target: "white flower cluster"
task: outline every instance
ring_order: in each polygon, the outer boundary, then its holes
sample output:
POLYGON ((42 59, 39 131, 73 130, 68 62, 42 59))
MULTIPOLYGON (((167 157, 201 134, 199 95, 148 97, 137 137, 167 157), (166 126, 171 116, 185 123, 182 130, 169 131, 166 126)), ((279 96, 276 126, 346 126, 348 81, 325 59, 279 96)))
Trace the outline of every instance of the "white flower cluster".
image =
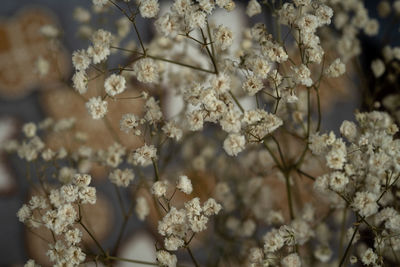
POLYGON ((30 200, 28 204, 24 204, 17 213, 18 219, 29 227, 36 228, 44 226, 57 235, 62 235, 64 240, 57 240, 54 244, 50 244, 50 248, 47 254, 52 262, 56 264, 70 264, 74 266, 78 265, 84 261, 86 257, 79 246, 82 235, 81 231, 75 227, 80 215, 76 205, 87 204, 95 204, 96 200, 96 188, 89 186, 92 177, 87 174, 76 174, 72 182, 64 185, 57 189, 52 189, 49 193, 48 197, 40 196, 33 196, 30 200))

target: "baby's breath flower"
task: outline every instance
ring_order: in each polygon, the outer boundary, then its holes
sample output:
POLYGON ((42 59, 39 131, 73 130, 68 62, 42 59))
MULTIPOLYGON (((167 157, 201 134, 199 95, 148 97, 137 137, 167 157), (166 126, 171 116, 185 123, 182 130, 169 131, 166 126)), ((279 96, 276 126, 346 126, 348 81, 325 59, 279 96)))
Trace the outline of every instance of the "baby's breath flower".
POLYGON ((264 86, 262 80, 257 77, 253 75, 249 75, 251 76, 248 76, 242 86, 243 90, 249 95, 252 96, 256 94, 258 92, 263 89, 264 86))
POLYGON ((72 55, 72 62, 74 66, 77 71, 82 71, 86 70, 89 66, 91 62, 91 61, 85 50, 76 50, 78 51, 74 51, 72 55))
POLYGON ((168 187, 168 182, 166 181, 158 181, 154 183, 151 189, 152 194, 159 198, 164 196, 165 198, 168 187))
POLYGON ((120 75, 112 74, 106 79, 104 85, 106 93, 111 96, 114 96, 123 92, 126 88, 126 81, 124 77, 120 75))
POLYGON ((81 94, 85 94, 87 92, 88 88, 88 78, 85 71, 76 71, 72 78, 73 84, 73 88, 78 92, 81 94))
POLYGON ((134 63, 133 68, 133 72, 138 81, 145 83, 153 83, 157 81, 159 77, 158 69, 158 65, 155 63, 153 59, 148 58, 144 58, 139 60, 134 63))
POLYGON ((140 135, 141 133, 142 132, 138 129, 137 128, 139 125, 139 121, 135 114, 129 113, 123 115, 120 121, 120 129, 126 133, 128 133, 132 131, 136 135, 140 135))
POLYGON ((176 267, 177 261, 177 260, 176 256, 164 250, 158 250, 156 254, 157 260, 161 266, 170 267, 176 267))
POLYGON ((214 39, 215 43, 221 50, 225 50, 231 46, 233 42, 233 35, 232 31, 228 28, 221 25, 215 30, 214 35, 214 39))
POLYGON ((340 58, 338 58, 334 60, 328 68, 328 69, 325 70, 325 74, 329 77, 338 77, 345 73, 346 69, 346 65, 341 62, 340 58))
POLYGON ((175 141, 179 141, 182 138, 183 132, 180 128, 178 128, 176 124, 172 121, 168 121, 162 128, 162 130, 168 137, 177 140, 175 141))
POLYGON ((367 217, 374 214, 378 211, 378 205, 376 201, 378 197, 374 194, 369 192, 357 192, 353 201, 352 205, 353 209, 357 211, 361 216, 367 217))
POLYGON ((176 187, 181 191, 186 194, 191 194, 193 190, 192 184, 190 179, 186 176, 184 175, 180 175, 182 176, 179 176, 176 187))
POLYGON ((88 110, 93 119, 100 119, 104 117, 107 112, 108 105, 107 101, 101 99, 101 97, 91 97, 87 103, 86 101, 86 107, 88 110))
POLYGON ((385 67, 384 62, 380 59, 376 59, 372 61, 371 66, 372 71, 375 77, 378 78, 382 76, 385 71, 385 67))
POLYGON ((261 13, 262 12, 262 8, 260 4, 256 1, 258 0, 250 0, 248 3, 246 10, 246 14, 250 17, 252 17, 256 15, 261 13))
POLYGON ((115 170, 111 172, 109 178, 111 182, 118 186, 123 187, 128 187, 129 183, 134 180, 134 174, 132 170, 130 169, 125 169, 123 170, 119 169, 115 169, 115 170))
POLYGON ((25 124, 24 124, 22 128, 24 133, 26 137, 31 138, 35 136, 36 135, 37 127, 34 123, 30 122, 25 124))
POLYGON ((158 14, 159 10, 159 5, 158 0, 141 0, 139 3, 139 9, 140 13, 143 18, 152 18, 156 16, 158 14))
POLYGON ((281 263, 283 267, 300 267, 301 265, 301 260, 297 253, 292 253, 285 257, 281 260, 281 263))
POLYGON ((157 155, 156 154, 156 148, 152 145, 148 146, 146 143, 145 145, 139 148, 138 148, 132 153, 131 158, 133 164, 135 165, 139 165, 144 167, 149 165, 152 164, 152 160, 156 159, 157 155))
POLYGON ((223 147, 224 149, 227 154, 231 156, 237 156, 237 154, 244 150, 246 142, 244 136, 239 134, 231 134, 224 140, 223 147))

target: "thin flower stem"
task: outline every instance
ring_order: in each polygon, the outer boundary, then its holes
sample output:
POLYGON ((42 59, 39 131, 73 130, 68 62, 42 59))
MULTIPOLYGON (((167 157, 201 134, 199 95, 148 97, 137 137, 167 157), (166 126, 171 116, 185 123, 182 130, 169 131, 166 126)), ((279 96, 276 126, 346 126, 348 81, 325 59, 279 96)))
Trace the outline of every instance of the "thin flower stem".
POLYGON ((343 209, 343 213, 341 225, 341 229, 339 243, 339 255, 343 254, 342 253, 343 244, 345 233, 347 218, 347 206, 343 209))
POLYGON ((106 257, 106 253, 105 251, 97 240, 85 225, 82 221, 80 217, 79 223, 89 235, 91 238, 95 243, 98 248, 99 248, 103 255, 104 256, 106 257))
POLYGON ((360 225, 360 222, 357 222, 357 224, 356 229, 355 229, 351 238, 346 248, 344 255, 342 257, 340 262, 338 266, 340 267, 343 266, 344 263, 346 259, 352 245, 352 244, 360 225))
POLYGON ((190 246, 186 246, 186 250, 187 250, 193 262, 196 267, 199 267, 199 265, 194 256, 190 248, 188 247, 190 246))
POLYGON ((209 24, 209 22, 207 19, 207 29, 208 35, 210 39, 211 47, 212 56, 215 57, 215 51, 214 46, 212 40, 211 32, 209 24))
POLYGON ((280 164, 276 157, 269 147, 266 142, 266 140, 264 140, 263 143, 264 146, 267 150, 273 159, 275 163, 279 169, 280 170, 283 172, 283 169, 280 164))
POLYGON ((121 141, 121 140, 118 135, 112 127, 110 122, 106 116, 103 119, 103 121, 107 129, 111 135, 114 139, 116 141, 120 144, 122 144, 121 141))
POLYGON ((271 134, 272 135, 270 135, 272 139, 275 143, 278 149, 279 154, 283 165, 283 168, 287 169, 287 168, 284 158, 280 145, 277 139, 271 134))
POLYGON ((316 180, 316 178, 305 172, 298 168, 295 170, 300 174, 314 181, 316 180))
MULTIPOLYGON (((208 45, 205 45, 205 47, 206 51, 209 56, 214 67, 214 71, 217 76, 218 74, 218 70, 217 65, 215 59, 211 53, 209 47, 208 49, 208 45)), ((200 31, 202 35, 204 43, 206 44, 207 43, 207 39, 202 29, 200 27, 200 31)))
POLYGON ((286 170, 284 173, 285 179, 286 187, 288 202, 290 216, 291 220, 293 220, 295 219, 293 203, 291 191, 290 178, 289 174, 286 170))
POLYGON ((125 215, 126 217, 126 213, 122 199, 121 193, 118 186, 114 185, 115 190, 117 195, 118 201, 121 211, 124 217, 125 215))
POLYGON ((206 72, 208 73, 215 74, 215 71, 210 70, 195 66, 183 63, 177 61, 171 60, 156 56, 148 55, 146 55, 146 57, 151 58, 155 60, 158 60, 170 63, 177 65, 183 66, 186 67, 200 71, 206 72))
POLYGON ((154 262, 150 262, 139 260, 130 259, 117 257, 113 256, 108 256, 105 258, 112 260, 128 262, 134 263, 147 265, 158 266, 159 264, 154 262))
POLYGON ((315 91, 316 91, 317 101, 318 118, 318 119, 316 131, 317 132, 321 131, 320 130, 322 117, 321 110, 321 105, 320 100, 319 89, 316 88, 315 91))
POLYGON ((155 177, 155 181, 159 181, 160 180, 158 167, 157 163, 155 159, 152 159, 153 168, 154 168, 155 177))
POLYGON ((132 23, 137 36, 141 47, 144 55, 146 56, 146 50, 144 46, 144 44, 141 37, 136 24, 135 17, 133 16, 129 16, 126 11, 113 1, 111 0, 108 1, 110 2, 124 14, 132 23))
POLYGON ((234 94, 230 91, 229 92, 229 93, 238 107, 241 111, 243 114, 244 112, 244 108, 243 108, 238 100, 234 94))

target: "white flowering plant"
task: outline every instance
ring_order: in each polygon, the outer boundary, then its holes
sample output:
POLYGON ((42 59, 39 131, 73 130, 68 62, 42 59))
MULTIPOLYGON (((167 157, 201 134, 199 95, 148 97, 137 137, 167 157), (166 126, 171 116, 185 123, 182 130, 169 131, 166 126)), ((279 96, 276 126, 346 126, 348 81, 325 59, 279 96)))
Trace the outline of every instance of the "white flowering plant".
MULTIPOLYGON (((47 256, 55 266, 73 266, 93 262, 109 266, 119 262, 175 267, 183 265, 204 266, 279 266, 288 267, 311 266, 384 266, 400 264, 400 144, 395 95, 383 102, 386 112, 372 94, 365 102, 370 109, 356 112, 335 131, 326 132, 322 126, 324 101, 331 101, 322 94, 334 89, 324 85, 354 74, 362 48, 359 39, 360 35, 375 36, 379 33, 379 20, 370 17, 362 0, 338 0, 248 1, 244 7, 232 0, 175 0, 163 7, 157 0, 93 0, 93 12, 105 14, 117 11, 121 15, 115 31, 86 28, 92 14, 80 6, 73 15, 83 25, 79 31, 89 37, 89 46, 73 52, 72 61, 75 71, 71 82, 73 89, 83 100, 92 120, 101 120, 110 125, 111 103, 130 100, 133 106, 141 106, 141 112, 127 112, 116 121, 123 135, 108 127, 115 144, 100 149, 88 146, 85 142, 96 136, 84 136, 75 130, 76 118, 56 120, 49 118, 38 124, 28 123, 23 126, 24 140, 7 142, 4 149, 15 153, 36 171, 37 184, 29 175, 28 180, 36 189, 30 199, 16 214, 31 232, 43 226, 51 235, 47 256), (82 206, 96 204, 96 190, 91 181, 100 165, 107 174, 110 186, 114 188, 119 199, 129 191, 130 209, 118 202, 123 215, 123 225, 118 231, 118 239, 112 247, 104 245, 86 225, 82 206), (156 242, 153 262, 118 256, 119 246, 123 239, 127 222, 132 216, 152 226, 156 242), (215 22, 217 17, 226 16, 231 12, 245 13, 249 17, 259 18, 269 16, 273 22, 270 28, 261 22, 237 30, 215 22), (50 135, 62 136, 66 132, 72 133, 80 143, 76 146, 54 148, 44 137, 50 135), (145 40, 137 21, 142 19, 154 24, 155 34, 151 40, 145 40), (110 58, 117 54, 125 59, 124 64, 111 67, 110 58), (83 233, 89 235, 95 246, 88 246, 82 240, 83 233), (91 83, 101 80, 102 88, 92 88, 91 83), (127 140, 137 140, 135 147, 127 145, 127 140), (136 42, 124 42, 134 33, 136 42)), ((400 47, 385 47, 384 59, 373 59, 369 69, 377 79, 383 76, 388 65, 393 70, 400 59, 400 47)), ((392 10, 389 1, 380 1, 379 12, 383 18, 390 15, 397 20, 400 15, 400 1, 394 1, 392 10)), ((29 260, 26 266, 36 266, 34 260, 29 260)))

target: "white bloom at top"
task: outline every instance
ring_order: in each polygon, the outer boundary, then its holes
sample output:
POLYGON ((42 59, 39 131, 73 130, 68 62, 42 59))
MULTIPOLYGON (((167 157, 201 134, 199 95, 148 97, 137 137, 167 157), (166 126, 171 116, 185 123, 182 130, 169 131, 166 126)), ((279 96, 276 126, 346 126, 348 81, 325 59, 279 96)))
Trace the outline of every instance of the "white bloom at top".
POLYGON ((23 131, 26 137, 31 138, 35 136, 36 135, 37 127, 33 122, 29 122, 29 123, 24 124, 22 128, 23 131))
POLYGON ((148 146, 146 143, 145 145, 141 147, 136 149, 132 154, 131 156, 132 162, 134 165, 139 165, 144 167, 149 165, 151 164, 153 159, 156 159, 157 155, 156 154, 157 150, 156 149, 153 145, 148 146))
POLYGON ((299 267, 301 266, 301 262, 300 258, 297 253, 292 253, 285 257, 281 260, 281 263, 283 267, 299 267))
POLYGON ((211 81, 211 85, 214 90, 219 94, 221 94, 227 92, 229 89, 230 91, 231 84, 231 80, 230 76, 225 73, 220 73, 219 75, 215 76, 214 77, 211 81))
POLYGON ((375 77, 378 78, 382 76, 385 71, 385 66, 384 62, 380 59, 374 59, 371 64, 371 68, 375 77))
POLYGON ((352 206, 354 210, 358 211, 361 216, 367 217, 374 214, 378 211, 378 206, 376 202, 377 198, 378 197, 374 194, 369 192, 357 192, 355 197, 353 200, 352 206))
POLYGON ((346 70, 346 68, 345 64, 341 62, 340 58, 336 58, 326 70, 325 73, 328 77, 338 77, 343 74, 346 70))
POLYGON ((162 33, 164 36, 168 36, 171 35, 177 31, 179 27, 179 23, 177 17, 171 14, 172 13, 167 13, 160 17, 159 17, 155 23, 156 28, 158 32, 162 33))
POLYGON ((110 173, 109 178, 112 183, 118 186, 123 187, 128 187, 129 183, 134 180, 134 174, 132 170, 130 169, 126 169, 122 170, 120 169, 116 169, 110 173))
POLYGON ((97 6, 98 7, 103 7, 106 3, 107 5, 108 0, 92 0, 93 5, 97 6))
POLYGON ((86 23, 90 21, 91 16, 90 12, 86 9, 79 6, 74 9, 73 16, 75 20, 81 23, 86 23))
POLYGON ((177 257, 174 255, 164 250, 158 250, 156 254, 157 260, 160 264, 161 266, 170 267, 176 267, 177 261, 177 257))
POLYGON ((32 212, 28 205, 24 204, 19 210, 18 209, 17 216, 20 222, 24 223, 25 221, 31 217, 32 213, 32 212))
POLYGON ((262 89, 263 89, 264 86, 262 80, 254 75, 249 75, 251 76, 248 76, 242 86, 243 90, 249 95, 252 96, 254 95, 262 89))
POLYGON ((299 67, 293 67, 293 69, 295 73, 294 78, 297 83, 310 87, 311 86, 313 82, 311 78, 310 77, 311 73, 307 66, 303 64, 299 67))
POLYGON ((97 64, 105 60, 110 55, 110 51, 111 52, 109 47, 104 45, 96 45, 94 46, 89 46, 87 50, 87 54, 92 58, 94 64, 97 64))
POLYGON ((231 156, 235 156, 243 150, 244 150, 246 141, 244 136, 239 134, 231 134, 224 140, 223 147, 227 154, 231 156))
POLYGON ((204 215, 209 216, 213 215, 217 215, 220 211, 222 208, 223 207, 214 200, 216 199, 210 198, 203 204, 202 210, 203 208, 204 215))
POLYGON ((84 50, 76 50, 78 51, 74 51, 72 55, 72 62, 76 70, 80 71, 85 70, 88 68, 91 62, 91 61, 86 51, 84 50))
POLYGON ((330 186, 334 191, 339 192, 343 191, 348 183, 349 183, 349 180, 347 176, 342 172, 335 171, 330 174, 330 186))
POLYGON ((311 4, 311 0, 295 0, 293 1, 294 3, 297 7, 302 6, 307 6, 311 4))
POLYGON ((240 131, 241 127, 241 113, 238 111, 234 109, 229 109, 228 111, 224 113, 222 118, 220 120, 220 124, 223 130, 227 132, 228 133, 237 133, 240 131))
POLYGON ((179 129, 173 121, 168 121, 162 128, 162 130, 168 137, 177 140, 175 141, 179 141, 182 138, 183 132, 180 128, 179 129))
POLYGON ((303 34, 306 33, 314 33, 319 25, 319 18, 311 14, 305 14, 296 21, 296 24, 303 34))
POLYGON ((262 8, 260 4, 256 1, 258 0, 250 0, 247 6, 246 10, 246 14, 250 17, 252 17, 256 15, 261 13, 262 12, 262 8))
POLYGON ((139 60, 134 63, 133 68, 133 72, 136 77, 140 82, 147 83, 152 83, 157 81, 159 77, 158 69, 158 65, 152 59, 148 58, 144 58, 139 60))
POLYGON ((135 128, 139 126, 139 121, 135 114, 129 113, 123 115, 120 121, 120 130, 126 132, 124 133, 128 133, 133 130, 135 135, 139 135, 141 134, 140 130, 139 130, 135 128))
POLYGON ((215 30, 214 35, 214 40, 216 45, 222 50, 224 50, 228 48, 232 45, 233 41, 233 35, 232 31, 228 28, 223 26, 224 25, 221 25, 215 30))
POLYGON ((321 25, 324 24, 328 25, 331 23, 331 19, 333 15, 333 10, 329 6, 322 4, 320 4, 315 13, 318 18, 321 25))
POLYGON ((144 116, 144 117, 150 124, 154 124, 160 121, 161 120, 163 115, 160 107, 154 97, 150 97, 145 103, 146 113, 144 116))
POLYGON ((173 6, 173 10, 177 12, 179 14, 177 15, 184 16, 190 9, 191 11, 191 7, 192 1, 190 0, 175 0, 173 6))
POLYGON ((100 98, 102 97, 91 97, 87 103, 86 101, 86 107, 88 110, 93 119, 100 119, 104 117, 107 112, 108 107, 108 103, 105 101, 100 98))
POLYGON ((379 30, 379 24, 378 20, 374 19, 369 19, 364 28, 364 32, 369 36, 376 36, 378 34, 379 30))
POLYGON ((199 3, 200 8, 205 12, 208 14, 211 14, 213 9, 215 8, 215 5, 214 0, 197 0, 199 3))
POLYGON ((354 141, 356 136, 357 136, 357 128, 354 122, 349 122, 351 121, 344 120, 341 125, 340 128, 340 132, 345 138, 351 142, 353 142, 354 141))
POLYGON ((267 233, 263 238, 264 242, 265 240, 264 247, 264 252, 267 253, 275 252, 276 251, 283 247, 285 240, 277 229, 273 229, 267 233))
POLYGON ((155 195, 155 196, 159 198, 164 196, 165 198, 168 187, 168 183, 165 179, 164 181, 158 181, 154 183, 151 189, 151 193, 155 195))
POLYGON ((111 96, 114 96, 123 92, 126 88, 126 81, 124 77, 120 75, 112 74, 106 79, 104 85, 106 93, 111 96))
POLYGON ((249 65, 253 71, 256 76, 263 79, 267 77, 272 68, 272 64, 266 59, 261 57, 256 57, 251 60, 250 59, 249 65))
POLYGON ((103 29, 99 29, 93 33, 91 37, 91 39, 93 43, 94 46, 102 46, 109 47, 111 44, 113 40, 113 36, 112 33, 103 29))
POLYGON ((91 176, 88 174, 75 174, 73 180, 73 184, 74 184, 79 187, 85 187, 89 185, 91 181, 91 176))
POLYGON ((193 190, 192 184, 190 179, 185 175, 180 175, 182 176, 179 176, 176 187, 181 191, 186 194, 191 194, 191 193, 193 190))
POLYGON ((143 18, 152 18, 156 16, 158 14, 159 10, 159 5, 158 0, 141 0, 139 4, 139 9, 140 13, 143 18))
POLYGON ((204 28, 206 24, 206 13, 200 10, 195 10, 193 11, 192 11, 188 18, 187 18, 189 26, 191 29, 200 28, 204 28))

